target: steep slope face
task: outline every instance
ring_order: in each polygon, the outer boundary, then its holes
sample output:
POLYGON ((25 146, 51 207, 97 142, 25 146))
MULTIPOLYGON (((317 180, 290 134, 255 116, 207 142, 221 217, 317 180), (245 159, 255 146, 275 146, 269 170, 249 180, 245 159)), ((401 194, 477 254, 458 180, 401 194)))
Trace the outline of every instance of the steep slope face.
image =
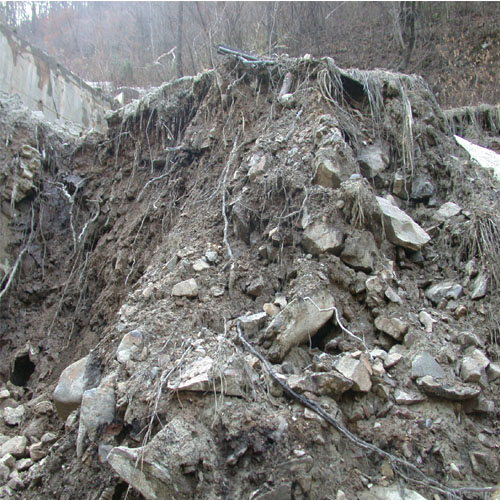
MULTIPOLYGON (((498 480, 498 292, 498 203, 492 174, 476 169, 456 145, 448 121, 421 79, 384 72, 342 71, 330 61, 304 58, 249 65, 231 59, 223 69, 166 84, 109 116, 109 136, 55 138, 30 122, 22 130, 11 113, 12 134, 5 150, 6 166, 23 161, 24 142, 42 154, 31 186, 22 199, 5 189, 4 225, 14 234, 25 229, 24 241, 11 235, 2 293, 3 435, 0 454, 15 456, 4 461, 4 495, 14 498, 81 498, 84 483, 87 498, 312 498, 387 498, 403 478, 408 499, 448 494, 480 499, 498 480), (13 273, 16 255, 23 250, 34 261, 13 273), (289 91, 280 91, 283 80, 292 81, 289 91)), ((467 127, 467 115, 451 116, 455 127, 467 127)), ((481 129, 484 147, 495 139, 481 129)))

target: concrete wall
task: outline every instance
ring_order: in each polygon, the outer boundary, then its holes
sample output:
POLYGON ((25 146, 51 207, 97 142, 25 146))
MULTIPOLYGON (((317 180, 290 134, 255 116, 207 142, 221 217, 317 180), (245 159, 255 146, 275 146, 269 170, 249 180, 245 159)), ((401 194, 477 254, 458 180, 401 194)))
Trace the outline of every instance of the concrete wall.
POLYGON ((111 106, 97 91, 93 89, 77 76, 59 64, 52 58, 21 39, 5 26, 0 25, 0 90, 10 95, 18 94, 26 106, 33 110, 38 110, 43 112, 48 121, 55 122, 59 120, 70 121, 82 128, 94 128, 101 131, 105 131, 107 127, 104 114, 111 106))

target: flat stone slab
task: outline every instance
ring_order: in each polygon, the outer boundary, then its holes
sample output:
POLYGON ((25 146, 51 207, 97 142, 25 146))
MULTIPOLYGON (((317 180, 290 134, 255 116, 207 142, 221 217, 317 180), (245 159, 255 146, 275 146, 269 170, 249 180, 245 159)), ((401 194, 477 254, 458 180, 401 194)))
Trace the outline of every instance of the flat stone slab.
POLYGON ((449 400, 454 401, 461 401, 471 399, 478 396, 482 390, 478 387, 467 385, 457 382, 450 384, 441 383, 430 376, 425 376, 417 380, 417 386, 427 394, 449 400))

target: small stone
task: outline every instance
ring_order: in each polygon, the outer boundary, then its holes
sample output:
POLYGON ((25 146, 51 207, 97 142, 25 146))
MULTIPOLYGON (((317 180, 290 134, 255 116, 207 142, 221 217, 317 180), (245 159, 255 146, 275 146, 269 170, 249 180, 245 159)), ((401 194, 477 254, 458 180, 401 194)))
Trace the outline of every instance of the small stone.
POLYGON ((241 327, 245 335, 251 336, 257 333, 264 325, 267 318, 267 312, 262 312, 246 316, 242 316, 237 319, 241 322, 241 327))
POLYGON ((265 303, 263 306, 263 311, 270 317, 275 317, 280 312, 280 308, 277 306, 271 303, 265 303))
POLYGON ((480 273, 475 279, 472 284, 471 299, 476 300, 484 297, 488 290, 489 277, 483 273, 480 273))
POLYGON ((432 182, 428 177, 424 176, 416 176, 412 182, 412 187, 410 197, 412 200, 419 201, 426 201, 434 194, 435 188, 432 182))
POLYGON ((42 443, 48 445, 52 444, 53 443, 57 440, 57 436, 55 433, 51 432, 46 432, 46 433, 42 435, 41 440, 42 443))
POLYGON ((261 176, 266 172, 268 160, 267 162, 267 156, 261 152, 256 152, 251 158, 249 162, 249 166, 248 175, 250 181, 254 181, 257 177, 261 176))
POLYGON ((5 465, 10 469, 14 468, 15 466, 16 460, 12 455, 8 453, 1 458, 0 462, 5 465))
POLYGON ((450 472, 452 476, 456 479, 460 479, 462 478, 462 474, 459 469, 456 465, 455 463, 451 462, 449 468, 450 466, 450 472))
POLYGON ((10 426, 14 426, 19 425, 22 421, 26 411, 24 405, 20 405, 14 408, 10 407, 5 408, 3 415, 5 423, 10 426))
POLYGON ((212 295, 212 296, 216 298, 224 295, 224 287, 214 286, 210 288, 210 292, 212 295))
POLYGON ((10 393, 8 389, 4 389, 0 390, 0 401, 10 398, 10 393))
POLYGON ((306 227, 302 240, 302 245, 307 252, 313 255, 319 255, 323 253, 332 253, 337 256, 340 252, 343 244, 344 236, 342 231, 337 230, 334 226, 318 221, 306 227))
POLYGON ((147 285, 142 292, 142 296, 147 300, 148 300, 152 297, 154 292, 154 287, 151 283, 147 285))
POLYGON ((24 489, 25 487, 24 483, 20 477, 18 476, 11 476, 10 480, 7 482, 7 486, 13 490, 15 491, 19 491, 24 489))
POLYGON ((462 304, 459 304, 453 313, 454 317, 457 319, 459 319, 467 315, 467 309, 466 305, 462 304))
POLYGON ((172 291, 172 295, 179 297, 187 297, 192 298, 197 297, 199 292, 197 283, 192 277, 190 279, 180 282, 173 286, 172 291))
POLYGON ((23 436, 17 436, 10 439, 3 444, 0 448, 0 457, 9 454, 16 458, 20 458, 24 457, 26 449, 27 443, 27 438, 23 436))
POLYGON ((17 471, 23 471, 27 470, 33 465, 33 461, 29 458, 24 458, 17 461, 15 467, 17 471))
MULTIPOLYGON (((0 463, 0 482, 4 483, 8 480, 10 473, 10 469, 4 463, 0 463)), ((1 490, 0 492, 1 494, 1 490)))
POLYGON ((389 301, 393 302, 394 303, 401 304, 404 302, 403 301, 396 291, 391 287, 388 287, 385 291, 385 295, 389 301))
POLYGON ((210 268, 210 264, 208 264, 205 260, 201 259, 199 259, 195 261, 192 267, 195 272, 201 272, 205 270, 210 268))
POLYGON ((47 452, 45 448, 44 450, 43 444, 42 442, 39 442, 32 444, 28 449, 30 457, 34 463, 39 461, 47 455, 47 452))
POLYGON ((430 236, 410 217, 403 211, 384 198, 378 197, 376 199, 383 215, 384 227, 386 232, 387 238, 391 243, 416 251, 420 250, 424 245, 430 241, 430 236))
POLYGON ((399 389, 395 389, 394 396, 395 402, 399 405, 406 405, 404 406, 420 403, 426 400, 425 396, 421 394, 411 393, 399 389))
POLYGON ((205 257, 208 262, 214 264, 216 263, 218 258, 218 254, 216 251, 210 250, 205 253, 205 257))
POLYGON ((421 353, 421 354, 416 355, 412 363, 412 367, 411 376, 413 379, 421 377, 430 376, 434 378, 443 378, 445 374, 443 369, 441 367, 431 355, 427 353, 421 353))
POLYGON ((347 498, 345 494, 342 490, 338 490, 336 496, 336 500, 347 500, 347 498))
POLYGON ((463 293, 463 288, 460 284, 450 281, 446 281, 430 286, 425 292, 425 296, 432 302, 437 305, 444 299, 450 299, 457 300, 463 293))
POLYGON ((375 326, 378 330, 383 332, 398 341, 402 340, 404 336, 408 331, 409 325, 397 318, 390 318, 379 316, 375 320, 375 326))
POLYGON ((371 374, 372 370, 370 364, 365 358, 357 360, 347 354, 340 358, 340 359, 335 365, 335 367, 344 377, 353 382, 353 390, 360 392, 369 392, 372 386, 371 379, 371 374))
POLYGON ((500 364, 494 363, 490 363, 490 364, 487 370, 488 379, 491 383, 499 378, 500 378, 500 364))
POLYGON ((418 317, 420 322, 424 327, 424 328, 427 333, 431 333, 433 329, 433 325, 436 321, 432 318, 430 314, 425 311, 420 311, 418 317))
POLYGON ((389 166, 389 159, 387 153, 383 151, 382 147, 377 144, 364 147, 360 152, 357 158, 361 174, 367 178, 372 179, 383 172, 389 166))
POLYGON ((344 248, 340 256, 341 260, 350 267, 358 271, 370 273, 374 270, 375 258, 377 254, 377 247, 372 233, 367 231, 354 231, 346 240, 344 248))
POLYGON ((287 301, 286 297, 282 296, 276 296, 274 302, 274 304, 282 309, 284 309, 287 305, 287 301))
POLYGON ((389 369, 391 368, 400 362, 403 357, 402 354, 398 353, 389 353, 384 361, 384 367, 385 369, 389 369))
POLYGON ((461 401, 474 398, 480 394, 481 390, 480 388, 463 384, 456 382, 452 384, 443 384, 434 379, 432 376, 425 376, 417 380, 417 384, 424 392, 433 396, 441 397, 448 400, 455 401, 461 401))
POLYGON ((123 364, 131 360, 135 361, 139 360, 141 354, 143 349, 144 341, 144 335, 140 330, 136 329, 124 335, 117 349, 116 358, 119 363, 123 364))
POLYGON ((380 277, 378 276, 370 276, 370 277, 366 279, 365 284, 367 291, 373 293, 379 294, 383 293, 384 289, 384 284, 380 277))
POLYGON ((253 280, 247 285, 246 290, 245 290, 248 295, 255 297, 259 297, 263 292, 265 285, 264 279, 261 275, 253 280))
POLYGON ((54 409, 52 402, 47 400, 42 400, 44 401, 39 401, 33 408, 34 413, 37 415, 48 415, 53 413, 54 409))
POLYGON ((460 214, 461 210, 462 210, 460 206, 452 202, 445 202, 433 216, 434 219, 441 221, 449 219, 449 218, 460 214))
POLYGON ((464 357, 462 361, 461 369, 460 374, 461 378, 466 382, 479 382, 482 377, 486 377, 486 369, 490 362, 488 358, 478 349, 475 349, 472 354, 464 357))

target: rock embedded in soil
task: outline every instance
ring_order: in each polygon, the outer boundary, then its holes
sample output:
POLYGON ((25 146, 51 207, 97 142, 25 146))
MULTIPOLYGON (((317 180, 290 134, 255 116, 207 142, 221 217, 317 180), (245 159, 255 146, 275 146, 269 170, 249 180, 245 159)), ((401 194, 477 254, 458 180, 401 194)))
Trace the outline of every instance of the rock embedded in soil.
POLYGON ((470 296, 472 300, 476 300, 485 297, 488 290, 489 278, 486 274, 482 272, 475 278, 472 284, 472 288, 470 296))
POLYGON ((427 201, 433 195, 435 191, 435 187, 431 180, 426 176, 417 175, 412 182, 412 187, 410 195, 410 199, 417 201, 427 201))
POLYGON ((476 397, 480 394, 481 390, 480 388, 473 386, 469 386, 458 382, 450 383, 441 383, 431 376, 428 375, 421 378, 417 379, 417 386, 427 394, 449 400, 454 401, 461 401, 471 399, 476 397))
POLYGON ((387 487, 381 486, 376 486, 358 496, 359 500, 429 500, 424 497, 418 493, 405 487, 403 496, 401 493, 401 490, 399 486, 391 486, 387 487))
POLYGON ((270 351, 270 357, 272 362, 280 362, 293 347, 308 342, 327 321, 332 317, 335 304, 334 298, 328 290, 319 290, 310 294, 307 299, 303 298, 298 298, 292 303, 279 315, 274 318, 268 328, 269 331, 277 333, 277 336, 270 351))
POLYGON ((386 153, 379 144, 375 144, 364 147, 360 152, 357 159, 360 171, 363 176, 367 178, 372 179, 386 170, 389 164, 389 160, 386 153))
POLYGON ((417 251, 430 241, 431 237, 410 217, 403 211, 384 198, 376 197, 376 199, 383 215, 384 229, 388 240, 395 245, 401 246, 410 250, 417 251))
POLYGON ((355 270, 370 273, 374 270, 375 260, 377 253, 377 247, 372 233, 365 231, 356 231, 346 238, 344 248, 340 256, 340 257, 343 262, 355 270))
POLYGON ((77 456, 81 458, 83 451, 83 440, 87 434, 91 441, 95 441, 97 432, 103 426, 112 422, 115 415, 115 392, 112 379, 105 380, 97 387, 85 391, 82 398, 77 445, 77 456))
POLYGON ((353 383, 353 390, 359 392, 370 392, 372 385, 371 379, 372 369, 368 360, 362 355, 359 360, 354 358, 349 354, 344 354, 335 365, 335 368, 345 377, 353 383))
POLYGON ((460 214, 461 210, 462 210, 460 206, 452 202, 445 202, 436 212, 433 216, 434 219, 441 221, 443 221, 460 214))
POLYGON ((409 325, 401 320, 397 318, 391 318, 379 316, 375 320, 375 327, 380 331, 390 336, 396 340, 401 341, 408 331, 409 325))
POLYGON ((117 349, 116 354, 116 358, 118 362, 123 364, 130 360, 134 361, 138 360, 142 352, 144 344, 144 334, 140 330, 136 329, 124 335, 117 349))
POLYGON ((241 322, 241 327, 245 335, 252 336, 256 334, 264 325, 267 318, 268 317, 266 312, 260 312, 262 313, 257 313, 246 316, 242 316, 237 319, 241 322))
POLYGON ((342 232, 329 224, 317 221, 305 228, 302 240, 302 245, 307 252, 316 256, 325 253, 331 253, 338 255, 342 248, 344 237, 342 232))
POLYGON ((23 458, 25 455, 28 442, 27 438, 23 436, 15 436, 4 443, 0 448, 0 458, 8 454, 9 454, 16 458, 23 458))
POLYGON ((421 353, 416 355, 412 362, 411 377, 415 379, 421 377, 430 376, 434 378, 443 378, 445 374, 444 370, 442 368, 430 354, 426 353, 421 353))
POLYGON ((25 415, 26 411, 24 405, 20 405, 16 407, 8 407, 4 409, 3 416, 5 423, 10 426, 14 426, 19 425, 22 421, 25 415))
POLYGON ((457 300, 463 293, 463 287, 459 284, 452 281, 443 281, 443 282, 435 284, 426 289, 425 296, 432 302, 437 305, 444 299, 450 299, 457 300))
POLYGON ((98 384, 100 376, 100 371, 98 363, 95 363, 92 356, 87 356, 68 366, 61 374, 53 395, 55 405, 58 413, 61 418, 65 419, 72 411, 80 406, 84 390, 94 387, 98 384))
POLYGON ((482 379, 485 384, 487 380, 486 370, 491 361, 478 349, 474 349, 474 351, 462 359, 460 374, 461 378, 466 382, 478 382, 482 379))
POLYGON ((197 283, 192 277, 190 279, 180 282, 174 285, 172 289, 172 296, 183 297, 194 298, 198 296, 199 291, 197 283))

